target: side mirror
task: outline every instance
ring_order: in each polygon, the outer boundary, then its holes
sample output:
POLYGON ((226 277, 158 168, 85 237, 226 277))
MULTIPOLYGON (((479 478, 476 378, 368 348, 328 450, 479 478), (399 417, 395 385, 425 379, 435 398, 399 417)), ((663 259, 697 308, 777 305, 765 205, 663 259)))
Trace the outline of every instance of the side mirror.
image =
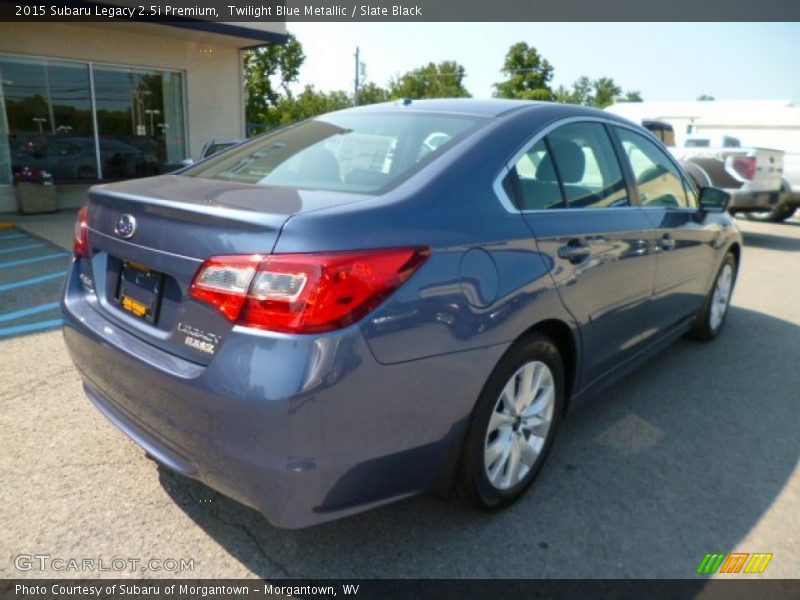
POLYGON ((712 187, 704 187, 700 189, 699 202, 700 210, 707 213, 721 213, 727 211, 730 199, 730 194, 721 189, 712 187))

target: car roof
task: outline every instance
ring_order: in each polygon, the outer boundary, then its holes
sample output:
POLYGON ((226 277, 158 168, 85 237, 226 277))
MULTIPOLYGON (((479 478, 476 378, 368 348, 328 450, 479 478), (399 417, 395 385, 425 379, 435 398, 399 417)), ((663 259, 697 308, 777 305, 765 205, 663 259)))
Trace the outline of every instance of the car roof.
POLYGON ((404 99, 383 103, 373 104, 346 109, 341 113, 358 112, 383 112, 390 111, 439 113, 448 114, 461 114, 488 117, 495 117, 510 111, 545 103, 539 103, 521 100, 493 99, 447 98, 449 99, 404 99))
POLYGON ((457 115, 466 115, 490 118, 504 117, 523 110, 534 111, 547 109, 551 115, 555 109, 565 117, 576 116, 589 116, 600 117, 607 120, 630 123, 630 121, 608 112, 594 108, 577 105, 551 102, 492 98, 488 99, 455 98, 451 99, 403 99, 390 102, 367 105, 337 111, 337 114, 404 112, 435 113, 457 115))

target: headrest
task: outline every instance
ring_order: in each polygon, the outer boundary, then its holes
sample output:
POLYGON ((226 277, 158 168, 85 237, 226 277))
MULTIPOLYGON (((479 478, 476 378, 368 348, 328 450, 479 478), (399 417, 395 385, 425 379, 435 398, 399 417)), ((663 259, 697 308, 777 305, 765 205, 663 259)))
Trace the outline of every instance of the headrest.
MULTIPOLYGON (((557 162, 559 171, 564 183, 576 183, 583 179, 585 171, 585 156, 580 146, 573 141, 557 139, 548 139, 549 146, 557 162)), ((555 182, 557 179, 551 155, 547 154, 537 167, 536 176, 537 180, 547 182, 555 182)))

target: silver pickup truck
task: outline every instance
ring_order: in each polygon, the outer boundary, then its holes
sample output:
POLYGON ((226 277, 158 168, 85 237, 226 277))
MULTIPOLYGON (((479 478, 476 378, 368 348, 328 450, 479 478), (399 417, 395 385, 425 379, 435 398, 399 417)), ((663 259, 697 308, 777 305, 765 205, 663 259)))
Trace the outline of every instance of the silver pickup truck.
POLYGON ((728 207, 731 213, 769 214, 782 204, 787 191, 783 176, 784 168, 784 152, 780 150, 741 146, 737 138, 730 136, 689 136, 683 147, 675 147, 674 142, 674 133, 670 124, 659 121, 644 121, 643 125, 663 141, 675 158, 679 160, 698 186, 711 186, 724 189, 732 196, 728 207))

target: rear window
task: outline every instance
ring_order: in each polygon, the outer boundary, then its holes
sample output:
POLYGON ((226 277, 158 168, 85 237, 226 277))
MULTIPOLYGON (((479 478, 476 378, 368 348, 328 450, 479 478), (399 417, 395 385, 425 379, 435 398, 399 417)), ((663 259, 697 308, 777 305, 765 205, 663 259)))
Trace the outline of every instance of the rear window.
POLYGON ((261 136, 250 142, 225 152, 181 173, 188 176, 238 182, 258 185, 370 193, 375 192, 402 178, 433 159, 487 120, 481 117, 422 114, 333 114, 320 117, 261 136))

